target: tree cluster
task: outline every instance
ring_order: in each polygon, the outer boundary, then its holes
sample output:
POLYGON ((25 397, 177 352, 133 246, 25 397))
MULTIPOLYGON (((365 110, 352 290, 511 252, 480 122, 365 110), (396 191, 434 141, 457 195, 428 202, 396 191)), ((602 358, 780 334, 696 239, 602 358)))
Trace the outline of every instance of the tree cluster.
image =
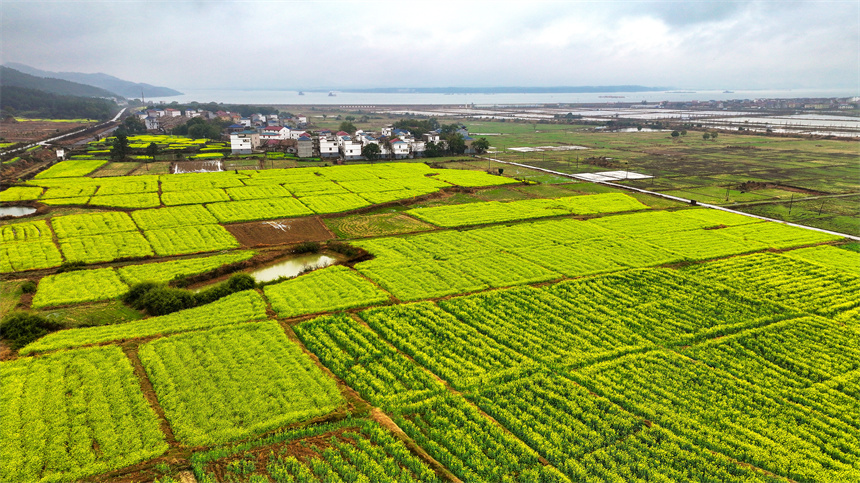
POLYGON ((434 131, 440 127, 438 122, 435 118, 423 119, 402 119, 393 123, 393 127, 396 129, 403 129, 412 132, 414 135, 419 136, 424 133, 434 131))
POLYGON ((194 117, 184 124, 176 127, 170 131, 172 134, 186 136, 196 139, 220 139, 222 130, 229 122, 218 119, 208 121, 200 117, 194 117))

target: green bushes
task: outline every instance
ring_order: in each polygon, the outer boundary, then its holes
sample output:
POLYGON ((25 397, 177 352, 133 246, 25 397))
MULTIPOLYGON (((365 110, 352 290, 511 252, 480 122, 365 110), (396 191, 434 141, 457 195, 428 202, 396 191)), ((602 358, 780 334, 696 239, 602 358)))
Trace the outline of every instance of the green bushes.
POLYGON ((26 294, 35 293, 37 289, 37 285, 35 281, 31 280, 28 280, 21 285, 21 289, 22 293, 26 294))
POLYGON ((255 288, 257 282, 248 274, 240 273, 230 277, 227 281, 197 293, 184 289, 169 287, 165 285, 151 282, 143 282, 133 285, 123 298, 123 302, 139 310, 144 310, 154 316, 169 314, 180 310, 208 304, 234 293, 255 288))
POLYGON ((141 298, 136 308, 144 309, 153 316, 164 315, 196 306, 194 294, 186 290, 162 286, 157 286, 146 292, 141 298))
POLYGON ((53 331, 60 329, 62 326, 48 320, 42 316, 25 312, 16 312, 8 315, 0 322, 0 333, 13 349, 18 349, 53 331))
POLYGON ((309 253, 316 253, 320 251, 321 247, 320 242, 304 242, 297 245, 293 250, 293 252, 298 254, 309 253))
POLYGON ((236 292, 255 288, 256 283, 253 277, 244 273, 232 275, 226 282, 202 291, 194 295, 196 305, 204 305, 236 292))

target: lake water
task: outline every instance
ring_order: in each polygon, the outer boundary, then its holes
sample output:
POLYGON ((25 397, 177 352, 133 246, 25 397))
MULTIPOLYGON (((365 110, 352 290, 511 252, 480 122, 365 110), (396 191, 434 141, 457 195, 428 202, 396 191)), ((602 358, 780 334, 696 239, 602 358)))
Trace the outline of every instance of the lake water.
POLYGON ((291 278, 296 276, 308 269, 322 268, 331 265, 338 260, 327 255, 319 254, 310 254, 294 257, 276 264, 258 269, 249 273, 258 282, 267 282, 283 277, 291 278))
POLYGON ((28 207, 0 207, 0 217, 10 216, 15 217, 20 217, 32 214, 38 211, 34 208, 28 207))
POLYGON ((334 91, 335 96, 328 96, 329 91, 319 92, 305 91, 305 95, 298 95, 298 91, 289 89, 277 90, 197 89, 180 89, 184 95, 151 99, 157 101, 186 103, 191 101, 245 104, 311 105, 349 106, 354 108, 393 105, 474 105, 482 106, 513 105, 530 105, 560 103, 603 103, 626 102, 697 101, 769 98, 821 98, 858 96, 860 92, 843 89, 750 90, 738 90, 728 93, 719 90, 687 91, 674 91, 598 93, 523 93, 501 94, 441 94, 419 93, 366 93, 334 91), (607 94, 618 97, 606 98, 607 94))

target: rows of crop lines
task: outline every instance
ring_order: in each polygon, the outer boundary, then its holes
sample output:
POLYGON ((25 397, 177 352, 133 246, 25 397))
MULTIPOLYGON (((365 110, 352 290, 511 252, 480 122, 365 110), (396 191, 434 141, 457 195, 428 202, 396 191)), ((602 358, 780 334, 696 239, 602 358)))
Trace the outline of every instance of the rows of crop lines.
MULTIPOLYGON (((37 200, 52 204, 85 204, 126 209, 141 208, 131 212, 132 218, 121 211, 52 217, 49 221, 56 234, 56 246, 52 246, 53 236, 48 228, 40 239, 3 239, 4 256, 0 271, 5 272, 56 267, 64 261, 94 263, 154 256, 168 256, 234 248, 239 245, 235 239, 218 224, 347 211, 389 201, 431 193, 451 184, 425 175, 434 173, 425 164, 377 165, 370 169, 364 166, 331 168, 320 172, 316 169, 271 170, 244 175, 226 173, 98 178, 55 178, 33 181, 38 187, 15 186, 3 192, 3 201, 37 200), (70 231, 67 227, 74 224, 81 225, 70 231)), ((479 173, 485 185, 510 182, 507 178, 479 173)))
MULTIPOLYGON (((830 319, 812 314, 818 308, 801 300, 790 305, 771 301, 737 288, 747 274, 724 269, 721 261, 700 264, 726 274, 722 284, 693 270, 644 269, 583 278, 537 288, 516 288, 442 300, 371 309, 360 313, 361 321, 346 316, 321 318, 299 324, 293 329, 323 363, 371 402, 394 414, 399 426, 463 479, 496 479, 503 465, 482 466, 480 446, 469 451, 470 461, 457 460, 455 444, 439 436, 467 426, 474 432, 463 441, 492 443, 492 436, 464 423, 461 414, 456 425, 443 418, 424 419, 433 394, 445 394, 446 415, 460 406, 436 382, 408 364, 411 360, 443 379, 574 481, 657 477, 665 474, 682 481, 775 480, 733 460, 798 481, 847 481, 859 475, 860 431, 856 402, 858 370, 857 326, 847 327, 837 320, 853 306, 845 306, 830 319), (409 356, 396 355, 386 343, 409 356)), ((774 261, 749 263, 785 284, 799 266, 786 255, 773 255, 774 261)), ((827 292, 833 299, 855 293, 860 277, 831 269, 827 292)), ((823 266, 803 262, 812 279, 825 276, 823 266)), ((756 259, 750 255, 729 260, 756 259)))
MULTIPOLYGON (((322 364, 369 403, 383 410, 411 441, 462 481, 580 481, 663 477, 684 481, 782 481, 829 481, 856 478, 858 454, 857 376, 856 320, 851 328, 838 321, 857 308, 846 300, 860 282, 839 257, 829 266, 823 250, 846 251, 837 247, 816 247, 778 254, 757 254, 704 263, 681 269, 630 269, 543 285, 496 290, 430 302, 395 305, 295 321, 290 329, 268 319, 266 301, 258 291, 240 292, 212 304, 174 314, 117 325, 66 330, 51 334, 22 349, 22 358, 0 365, 4 377, 17 383, 5 396, 3 418, 22 418, 17 408, 30 408, 20 425, 40 424, 45 429, 70 424, 115 425, 122 403, 148 408, 139 393, 124 391, 130 402, 101 399, 60 369, 56 386, 88 407, 102 405, 109 421, 94 423, 31 403, 42 385, 19 378, 62 356, 80 358, 94 345, 140 340, 129 361, 140 361, 171 431, 166 435, 150 434, 158 419, 143 408, 116 433, 124 436, 148 431, 137 452, 122 451, 99 439, 71 444, 45 436, 21 440, 33 425, 3 443, 3 454, 33 462, 4 468, 4 480, 70 479, 102 472, 161 454, 168 439, 187 446, 215 446, 199 456, 198 477, 212 481, 229 472, 239 479, 260 476, 349 480, 350 475, 401 475, 407 481, 427 472, 427 462, 404 450, 400 442, 366 420, 276 434, 263 440, 220 450, 222 444, 341 410, 345 397, 290 337, 293 333, 322 364), (744 269, 753 266, 771 276, 777 292, 791 290, 797 276, 827 281, 816 293, 777 301, 746 287, 756 283, 744 269), (271 451, 265 464, 247 456, 253 446, 309 437, 311 450, 297 455, 288 444, 271 451), (828 363, 811 365, 804 357, 812 351, 828 363), (836 308, 822 312, 819 299, 833 300, 836 308), (791 384, 776 385, 788 373, 791 384), (54 453, 33 449, 56 446, 54 453), (376 437, 378 449, 364 441, 376 437)), ((306 305, 305 314, 381 303, 370 283, 344 267, 332 267, 265 290, 272 307, 306 305), (318 296, 275 302, 277 298, 316 291, 318 296), (351 278, 343 292, 319 290, 351 278), (340 306, 351 293, 366 299, 340 306)), ((412 250, 425 250, 438 245, 450 251, 460 239, 417 240, 412 250)), ((687 218, 709 227, 716 220, 698 213, 687 218)), ((103 377, 107 363, 92 363, 92 377, 103 377)))
MULTIPOLYGON (((239 292, 206 306, 122 324, 64 330, 52 333, 21 349, 19 359, 0 363, 0 374, 13 390, 3 394, 2 423, 25 429, 2 436, 0 461, 26 459, 27 465, 3 465, 0 481, 74 480, 171 453, 165 446, 209 448, 191 459, 200 481, 305 481, 357 481, 459 479, 466 481, 621 481, 662 478, 679 481, 837 481, 858 478, 858 410, 857 322, 858 255, 836 246, 816 246, 778 253, 761 251, 838 241, 833 237, 708 210, 646 211, 581 221, 569 218, 361 241, 376 258, 352 268, 330 267, 264 289, 239 292), (371 422, 348 391, 339 391, 331 374, 385 414, 371 422), (120 377, 112 386, 124 396, 104 396, 78 377, 85 372, 90 379, 120 377), (77 401, 69 412, 51 412, 46 392, 77 401), (353 410, 357 419, 277 432, 311 420, 338 418, 353 410), (674 269, 649 267, 750 253, 674 269), (114 353, 113 360, 91 360, 96 349, 114 353), (122 377, 110 375, 129 362, 135 370, 122 377), (824 365, 808 361, 809 353, 821 355, 824 365), (134 391, 151 386, 153 397, 134 391), (48 369, 54 379, 37 376, 48 369)), ((200 218, 206 226, 217 226, 198 205, 148 211, 74 215, 2 227, 3 242, 20 243, 56 236, 59 240, 179 229, 200 218)), ((212 257, 65 273, 43 278, 33 304, 64 304, 67 293, 88 301, 86 290, 110 278, 116 290, 140 280, 165 280, 240 259, 248 254, 232 252, 212 257)))
MULTIPOLYGON (((357 264, 356 268, 403 302, 482 290, 492 287, 503 287, 613 271, 629 268, 641 268, 681 262, 703 260, 757 251, 839 240, 835 236, 773 223, 752 223, 749 217, 711 210, 684 210, 676 212, 651 211, 598 218, 582 221, 570 218, 464 230, 439 231, 424 234, 363 240, 355 243, 376 255, 375 259, 357 264)), ((494 203, 472 203, 470 210, 494 203)), ((516 219, 518 212, 506 212, 516 219)))
POLYGON ((53 205, 81 205, 130 209, 141 209, 168 206, 203 204, 222 222, 252 221, 259 219, 343 212, 371 205, 426 195, 451 186, 489 186, 519 183, 512 179, 480 172, 438 169, 433 171, 423 163, 378 164, 371 167, 363 166, 332 167, 327 169, 311 168, 273 169, 242 174, 229 172, 103 177, 83 177, 107 161, 103 160, 71 160, 58 163, 29 182, 27 186, 15 186, 0 194, 0 201, 38 201, 53 205))

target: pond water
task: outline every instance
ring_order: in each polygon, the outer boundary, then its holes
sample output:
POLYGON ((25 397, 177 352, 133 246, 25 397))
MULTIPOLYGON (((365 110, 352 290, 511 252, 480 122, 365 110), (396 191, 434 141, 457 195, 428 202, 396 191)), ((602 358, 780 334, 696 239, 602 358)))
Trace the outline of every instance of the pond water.
POLYGON ((327 255, 321 254, 308 254, 291 258, 270 266, 261 268, 249 273, 258 282, 265 282, 277 279, 281 277, 293 278, 307 269, 323 268, 337 262, 337 259, 327 255))
POLYGON ((29 215, 34 213, 37 211, 35 208, 27 207, 0 207, 0 217, 9 216, 15 217, 19 217, 29 215))

